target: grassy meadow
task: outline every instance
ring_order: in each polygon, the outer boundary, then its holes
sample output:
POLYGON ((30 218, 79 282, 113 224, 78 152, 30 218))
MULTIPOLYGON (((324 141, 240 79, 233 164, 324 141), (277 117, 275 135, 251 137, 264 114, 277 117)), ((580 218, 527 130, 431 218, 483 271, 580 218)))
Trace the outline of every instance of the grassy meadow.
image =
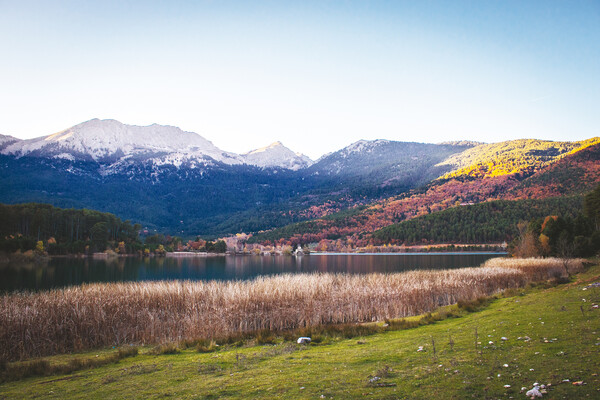
POLYGON ((438 307, 491 295, 501 290, 522 287, 532 282, 556 278, 581 270, 583 260, 572 260, 569 268, 559 259, 506 260, 493 258, 481 267, 435 271, 414 271, 392 274, 349 275, 345 274, 305 274, 262 277, 251 281, 209 282, 174 281, 94 284, 34 293, 30 292, 7 294, 0 297, 0 359, 7 361, 128 344, 145 345, 200 340, 217 340, 242 334, 267 330, 278 332, 323 325, 371 322, 417 315, 432 311, 438 307))
MULTIPOLYGON (((600 312, 597 307, 600 300, 600 267, 596 259, 595 264, 574 275, 570 282, 561 281, 534 283, 480 300, 439 308, 432 313, 387 322, 396 328, 350 338, 324 336, 319 343, 299 346, 282 335, 274 337, 271 344, 260 344, 257 338, 240 344, 187 347, 182 342, 177 346, 154 346, 111 348, 75 354, 65 354, 44 358, 42 376, 6 380, 0 386, 0 398, 84 398, 88 399, 157 398, 211 399, 218 398, 299 398, 303 399, 336 398, 410 399, 525 398, 523 387, 530 389, 535 382, 545 385, 544 398, 564 399, 581 398, 598 398, 600 391, 600 312)), ((36 361, 16 362, 3 366, 9 371, 36 361)))

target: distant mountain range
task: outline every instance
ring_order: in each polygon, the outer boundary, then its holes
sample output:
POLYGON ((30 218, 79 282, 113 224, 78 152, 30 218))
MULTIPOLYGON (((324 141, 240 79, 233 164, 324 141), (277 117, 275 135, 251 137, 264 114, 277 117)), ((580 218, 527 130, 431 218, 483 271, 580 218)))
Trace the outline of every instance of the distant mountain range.
POLYGON ((84 161, 92 161, 108 165, 120 165, 136 163, 143 161, 150 162, 156 165, 172 165, 176 167, 186 166, 191 168, 219 163, 230 165, 248 164, 263 167, 276 167, 292 169, 305 168, 313 163, 307 156, 293 152, 278 142, 266 147, 241 155, 221 150, 212 143, 196 133, 183 131, 178 127, 158 125, 142 126, 127 125, 115 120, 104 120, 94 119, 54 134, 28 140, 21 140, 8 136, 0 137, 0 147, 2 154, 20 157, 27 156, 84 161))
MULTIPOLYGON (((252 241, 270 241, 284 239, 302 243, 319 241, 324 239, 335 240, 342 238, 363 246, 371 242, 373 232, 378 239, 377 231, 383 228, 390 230, 396 224, 404 224, 413 219, 430 215, 455 207, 467 206, 499 200, 547 199, 566 196, 577 196, 593 190, 600 182, 600 137, 578 142, 556 142, 536 140, 520 140, 478 145, 448 158, 440 165, 450 165, 454 169, 431 181, 426 185, 343 212, 331 214, 268 231, 255 236, 252 241)), ((510 230, 514 228, 519 221, 505 218, 511 222, 510 230)), ((484 213, 479 216, 480 224, 486 224, 484 213)), ((418 236, 408 244, 422 243, 418 236)), ((549 209, 545 206, 540 206, 538 212, 549 209)), ((426 231, 421 238, 431 237, 426 231)), ((511 207, 506 207, 505 213, 510 213, 511 207)), ((581 204, 576 201, 567 204, 581 204)))
POLYGON ((556 142, 536 140, 520 140, 489 144, 464 141, 432 144, 383 140, 361 140, 320 158, 316 162, 287 148, 279 142, 242 154, 223 151, 202 136, 170 126, 152 125, 144 127, 123 124, 117 121, 94 119, 49 136, 26 140, 0 135, 0 203, 43 202, 62 207, 91 208, 114 213, 123 219, 130 219, 162 232, 181 235, 218 235, 241 232, 253 232, 287 226, 262 235, 271 239, 306 235, 306 229, 316 236, 305 239, 346 237, 357 241, 364 234, 423 214, 445 209, 460 203, 477 203, 495 199, 548 197, 585 191, 600 180, 598 166, 600 137, 578 142, 556 142))

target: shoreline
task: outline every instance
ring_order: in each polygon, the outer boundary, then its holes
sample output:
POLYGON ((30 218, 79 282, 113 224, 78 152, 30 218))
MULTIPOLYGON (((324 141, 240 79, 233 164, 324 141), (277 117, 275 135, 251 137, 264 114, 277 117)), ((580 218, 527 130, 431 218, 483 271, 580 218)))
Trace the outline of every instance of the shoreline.
POLYGON ((41 257, 30 257, 20 254, 3 254, 0 258, 0 264, 19 261, 36 262, 46 262, 53 259, 84 259, 88 258, 97 260, 119 258, 136 258, 140 259, 149 258, 159 258, 163 257, 174 258, 205 258, 209 257, 246 256, 275 256, 300 257, 313 255, 328 256, 344 255, 351 256, 386 255, 390 256, 397 255, 408 255, 412 256, 425 255, 495 255, 504 256, 510 254, 505 251, 482 251, 471 250, 467 251, 417 251, 395 252, 363 252, 359 251, 353 252, 311 252, 298 255, 278 253, 272 254, 234 253, 230 252, 224 253, 183 252, 168 252, 163 255, 116 254, 100 253, 95 253, 90 255, 84 254, 49 255, 41 257))

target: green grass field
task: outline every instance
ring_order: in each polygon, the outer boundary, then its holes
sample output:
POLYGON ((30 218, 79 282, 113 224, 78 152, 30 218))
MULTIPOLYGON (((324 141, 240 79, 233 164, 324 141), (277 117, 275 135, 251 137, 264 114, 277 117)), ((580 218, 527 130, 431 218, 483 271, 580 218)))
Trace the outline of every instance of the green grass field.
MULTIPOLYGON (((531 389, 534 382, 547 385, 545 399, 600 398, 600 310, 593 305, 600 304, 600 287, 588 287, 592 283, 600 281, 600 265, 596 264, 574 278, 571 283, 554 286, 544 285, 510 292, 472 313, 458 312, 461 317, 451 317, 428 325, 349 339, 324 339, 321 343, 304 346, 278 339, 274 345, 247 344, 239 347, 223 346, 212 352, 200 353, 193 348, 182 350, 175 354, 159 354, 152 348, 140 348, 139 354, 93 368, 81 369, 68 374, 56 374, 9 381, 0 384, 0 398, 88 399, 159 398, 209 399, 224 398, 289 398, 312 399, 326 398, 429 399, 465 398, 492 399, 526 398, 521 388, 531 389)), ((107 349, 102 351, 45 358, 51 366, 67 363, 75 359, 103 359, 117 350, 107 349)))

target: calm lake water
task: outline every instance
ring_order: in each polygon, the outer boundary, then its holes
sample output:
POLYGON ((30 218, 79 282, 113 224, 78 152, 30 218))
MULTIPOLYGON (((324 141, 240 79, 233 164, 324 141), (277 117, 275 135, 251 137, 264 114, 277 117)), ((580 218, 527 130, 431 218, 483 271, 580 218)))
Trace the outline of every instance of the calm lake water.
POLYGON ((299 257, 283 256, 233 256, 142 258, 130 257, 105 260, 87 258, 83 259, 63 258, 55 258, 43 264, 8 264, 0 265, 0 291, 35 290, 63 287, 85 283, 100 282, 163 280, 244 280, 266 275, 321 272, 363 274, 376 272, 388 273, 419 269, 446 269, 478 266, 489 258, 505 256, 503 253, 416 253, 414 254, 313 254, 299 257))

